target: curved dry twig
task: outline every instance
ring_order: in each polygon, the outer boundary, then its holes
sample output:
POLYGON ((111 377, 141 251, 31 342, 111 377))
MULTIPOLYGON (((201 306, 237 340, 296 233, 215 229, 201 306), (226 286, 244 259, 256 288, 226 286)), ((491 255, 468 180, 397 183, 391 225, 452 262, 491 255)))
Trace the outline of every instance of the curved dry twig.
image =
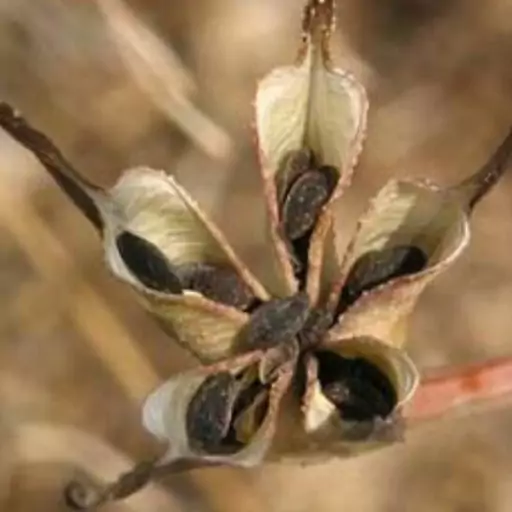
POLYGON ((82 178, 51 140, 41 132, 30 125, 19 112, 3 101, 0 105, 0 126, 18 142, 34 154, 34 155, 47 170, 59 186, 70 199, 98 230, 102 230, 103 222, 98 208, 90 193, 100 193, 99 189, 82 178))
MULTIPOLYGON (((134 463, 121 452, 102 440, 84 431, 64 425, 40 422, 17 425, 14 433, 13 444, 17 462, 23 464, 55 463, 72 465, 95 478, 108 478, 108 475, 118 473, 134 463)), ((172 511, 178 509, 177 500, 173 499, 171 494, 159 486, 149 485, 144 493, 133 499, 130 510, 172 511)), ((74 484, 77 493, 79 486, 88 495, 91 502, 101 494, 104 488, 85 483, 74 484)))
POLYGON ((159 458, 149 461, 145 461, 136 465, 129 471, 120 475, 116 480, 103 486, 98 486, 88 482, 75 480, 70 482, 63 491, 67 505, 74 510, 92 510, 111 502, 124 499, 136 493, 152 481, 160 477, 206 467, 218 465, 218 463, 188 459, 176 460, 169 464, 158 464, 159 458))
POLYGON ((492 188, 502 177, 508 168, 512 166, 512 127, 510 127, 507 134, 501 143, 481 169, 451 189, 451 192, 460 197, 470 212, 478 203, 492 188))

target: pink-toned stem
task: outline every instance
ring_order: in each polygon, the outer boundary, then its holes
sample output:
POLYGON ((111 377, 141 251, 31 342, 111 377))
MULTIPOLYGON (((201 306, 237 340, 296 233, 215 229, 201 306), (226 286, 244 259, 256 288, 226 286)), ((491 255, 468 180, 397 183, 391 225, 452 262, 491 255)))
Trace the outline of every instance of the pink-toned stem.
POLYGON ((463 408, 476 404, 481 404, 496 398, 503 397, 508 394, 512 395, 512 357, 505 357, 480 364, 468 366, 430 378, 424 380, 412 400, 406 408, 405 413, 406 418, 413 421, 434 419, 459 408, 463 408))

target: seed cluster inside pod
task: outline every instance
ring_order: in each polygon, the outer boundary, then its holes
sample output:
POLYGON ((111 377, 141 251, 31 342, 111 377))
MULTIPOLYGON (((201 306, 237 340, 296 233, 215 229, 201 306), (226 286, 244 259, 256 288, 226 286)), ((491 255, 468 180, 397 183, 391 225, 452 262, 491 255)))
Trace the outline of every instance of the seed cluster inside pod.
POLYGON ((280 226, 283 238, 288 247, 295 274, 302 288, 305 283, 310 239, 320 214, 324 206, 330 198, 339 179, 339 171, 333 167, 319 164, 316 157, 310 149, 303 149, 290 153, 285 160, 276 180, 277 194, 279 204, 280 226))
POLYGON ((164 293, 181 294, 185 290, 193 290, 210 299, 245 311, 255 307, 259 303, 253 293, 235 270, 226 266, 198 262, 174 265, 158 247, 147 240, 129 231, 126 231, 117 236, 116 241, 117 248, 125 264, 132 274, 145 286, 153 290, 164 293))
POLYGON ((391 381, 386 374, 373 363, 361 357, 346 357, 330 351, 319 351, 315 353, 318 363, 318 375, 323 393, 337 408, 343 420, 361 422, 374 420, 378 418, 385 419, 392 413, 397 403, 397 394, 391 381))
POLYGON ((339 316, 365 292, 396 278, 416 273, 426 268, 428 258, 424 251, 418 247, 411 245, 398 245, 378 250, 370 251, 360 256, 352 266, 340 294, 335 317, 339 316))
POLYGON ((222 372, 208 376, 196 391, 188 407, 186 417, 186 428, 190 444, 193 449, 210 454, 227 454, 236 452, 248 443, 261 425, 268 411, 270 384, 261 382, 255 369, 251 367, 236 375, 226 372, 222 372))

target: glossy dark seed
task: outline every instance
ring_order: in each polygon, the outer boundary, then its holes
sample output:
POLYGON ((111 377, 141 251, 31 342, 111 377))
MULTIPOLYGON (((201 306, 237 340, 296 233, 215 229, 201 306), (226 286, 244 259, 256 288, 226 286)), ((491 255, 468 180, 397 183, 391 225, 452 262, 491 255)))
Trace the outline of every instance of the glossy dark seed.
POLYGON ((427 265, 427 256, 422 250, 415 246, 401 245, 377 251, 371 251, 361 256, 355 263, 350 271, 345 284, 342 290, 337 313, 341 313, 358 299, 362 293, 383 284, 392 279, 421 271, 427 265))
POLYGON ((240 277, 237 272, 230 268, 204 263, 194 263, 190 264, 180 265, 177 272, 180 278, 183 288, 193 290, 200 293, 211 300, 235 307, 242 310, 248 309, 255 299, 254 295, 240 277))
POLYGON ((213 454, 221 448, 222 442, 229 429, 236 382, 235 378, 227 371, 207 377, 197 390, 189 405, 186 416, 186 429, 192 446, 213 454))
POLYGON ((316 170, 310 170, 298 177, 291 186, 287 194, 283 205, 282 214, 282 219, 285 236, 291 240, 296 240, 305 234, 313 228, 317 220, 322 208, 328 200, 332 191, 329 188, 329 180, 325 174, 316 170))
POLYGON ((319 378, 324 395, 335 404, 342 418, 349 421, 370 421, 379 417, 384 419, 391 414, 397 402, 397 394, 389 378, 374 364, 362 358, 347 358, 328 351, 321 351, 316 354, 319 365, 319 378))
POLYGON ((314 168, 313 155, 309 149, 303 148, 299 150, 292 151, 284 160, 282 167, 278 173, 276 183, 278 204, 281 208, 291 183, 293 183, 298 176, 311 169, 314 168))
POLYGON ((181 283, 173 268, 163 253, 152 243, 130 232, 127 231, 120 234, 115 241, 119 252, 125 264, 128 268, 139 280, 143 284, 147 287, 157 291, 177 294, 182 292, 182 288, 181 283))
POLYGON ((307 294, 303 293, 283 299, 275 299, 268 302, 259 307, 252 315, 249 322, 242 332, 242 336, 243 344, 251 349, 256 348, 267 348, 286 341, 293 339, 303 327, 309 313, 309 300, 307 294))

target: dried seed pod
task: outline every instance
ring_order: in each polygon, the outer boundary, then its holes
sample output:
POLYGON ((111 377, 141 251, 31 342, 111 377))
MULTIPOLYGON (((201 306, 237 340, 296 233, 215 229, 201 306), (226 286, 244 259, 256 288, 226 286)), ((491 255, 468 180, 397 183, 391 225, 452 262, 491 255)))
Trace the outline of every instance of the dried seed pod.
POLYGON ((235 270, 225 266, 202 263, 181 264, 177 269, 177 273, 184 289, 190 289, 198 292, 211 300, 235 307, 242 310, 248 309, 255 300, 255 296, 246 284, 235 270))
POLYGON ((371 421, 378 417, 385 418, 394 410, 398 400, 396 391, 390 380, 381 369, 371 362, 362 357, 348 358, 329 351, 321 351, 316 354, 318 362, 318 376, 324 395, 335 405, 343 419, 349 421, 371 421))
POLYGON ((190 443, 193 448, 210 453, 215 453, 224 448, 221 444, 229 429, 237 385, 234 377, 228 372, 222 372, 210 376, 200 385, 190 402, 186 416, 186 428, 190 443))
POLYGON ((176 274, 174 269, 168 261, 164 254, 152 243, 130 232, 125 231, 116 238, 116 246, 126 266, 135 276, 141 283, 149 288, 157 291, 178 294, 182 293, 182 286, 180 280, 176 274))
POLYGON ((304 325, 309 313, 309 300, 307 294, 302 292, 290 297, 283 299, 274 299, 262 305, 254 312, 245 328, 242 331, 241 336, 244 344, 251 348, 267 348, 282 342, 290 341, 297 335, 304 325))
POLYGON ((355 262, 347 278, 342 290, 337 310, 337 315, 341 313, 358 299, 362 293, 385 283, 390 280, 398 277, 415 273, 424 269, 427 263, 427 256, 420 248, 410 245, 401 245, 365 253, 355 262))
POLYGON ((298 177, 290 187, 283 205, 282 214, 282 220, 284 228, 285 236, 291 240, 296 240, 304 235, 313 228, 322 208, 329 198, 333 189, 329 190, 329 182, 327 176, 318 170, 310 170, 298 177))

